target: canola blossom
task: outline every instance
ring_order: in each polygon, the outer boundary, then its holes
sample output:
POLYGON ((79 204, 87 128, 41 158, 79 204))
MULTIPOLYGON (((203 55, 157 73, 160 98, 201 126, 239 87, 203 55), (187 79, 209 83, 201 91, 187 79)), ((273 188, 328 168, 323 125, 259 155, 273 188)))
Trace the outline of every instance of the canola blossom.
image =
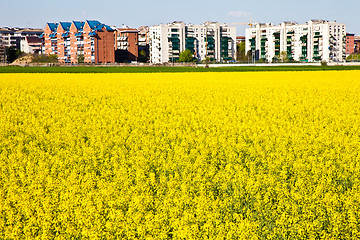
POLYGON ((333 72, 186 73, 126 74, 0 74, 0 239, 360 239, 360 71, 339 71, 333 72))

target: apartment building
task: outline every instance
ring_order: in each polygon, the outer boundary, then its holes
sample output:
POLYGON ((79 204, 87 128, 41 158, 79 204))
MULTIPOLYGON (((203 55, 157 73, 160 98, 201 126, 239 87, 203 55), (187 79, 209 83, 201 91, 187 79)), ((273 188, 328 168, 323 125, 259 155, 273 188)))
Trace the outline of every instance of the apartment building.
POLYGON ((40 37, 44 38, 44 51, 46 55, 55 54, 56 56, 58 52, 57 45, 57 28, 59 24, 60 23, 47 23, 44 30, 43 34, 40 37))
POLYGON ((2 41, 0 38, 0 63, 6 63, 6 49, 4 45, 3 47, 2 41))
POLYGON ((52 23, 47 23, 43 34, 45 45, 45 54, 56 54, 60 63, 76 63, 80 62, 91 63, 115 63, 115 38, 114 29, 106 25, 94 20, 86 20, 85 22, 79 21, 52 23))
POLYGON ((195 60, 200 61, 210 58, 210 60, 221 62, 235 59, 236 49, 236 27, 232 27, 215 22, 206 22, 201 25, 186 24, 181 21, 175 21, 175 22, 168 24, 154 26, 149 28, 150 56, 150 61, 155 64, 160 63, 173 62, 179 60, 179 56, 181 52, 187 49, 191 51, 195 60))
POLYGON ((43 41, 41 38, 37 37, 26 37, 23 39, 21 39, 20 44, 20 50, 25 53, 34 54, 34 53, 36 54, 41 53, 42 49, 43 41))
POLYGON ((21 40, 25 40, 25 37, 38 37, 42 34, 43 30, 42 29, 22 28, 14 28, 6 27, 4 28, 0 28, 0 39, 2 43, 2 46, 7 47, 13 47, 19 49, 20 49, 20 44, 21 40))
POLYGON ((350 56, 349 55, 354 53, 355 51, 355 45, 354 40, 355 34, 353 34, 347 33, 346 36, 346 56, 350 56))
POLYGON ((116 43, 115 46, 116 51, 115 52, 115 61, 118 62, 124 62, 137 61, 139 51, 138 48, 138 35, 139 31, 137 29, 129 28, 117 28, 115 32, 116 43))
POLYGON ((149 49, 149 27, 147 26, 142 26, 138 28, 138 49, 140 58, 143 58, 138 60, 140 61, 145 61, 148 59, 149 59, 150 54, 149 49), (146 54, 144 56, 140 56, 140 54, 142 51, 146 54))
POLYGON ((335 62, 341 62, 345 61, 346 55, 346 25, 340 23, 323 20, 312 20, 304 24, 299 24, 295 22, 284 22, 276 26, 270 23, 266 24, 254 24, 253 27, 246 29, 246 51, 252 51, 253 60, 257 60, 261 59, 270 62, 281 58, 281 52, 285 52, 288 59, 293 60, 307 62, 316 62, 320 61, 335 62))
POLYGON ((37 42, 42 42, 42 40, 40 37, 43 32, 43 29, 24 28, 22 28, 15 32, 14 36, 15 36, 17 43, 16 48, 20 49, 22 52, 21 45, 21 41, 25 41, 27 37, 28 38, 31 38, 30 42, 31 40, 34 44, 35 40, 37 42))

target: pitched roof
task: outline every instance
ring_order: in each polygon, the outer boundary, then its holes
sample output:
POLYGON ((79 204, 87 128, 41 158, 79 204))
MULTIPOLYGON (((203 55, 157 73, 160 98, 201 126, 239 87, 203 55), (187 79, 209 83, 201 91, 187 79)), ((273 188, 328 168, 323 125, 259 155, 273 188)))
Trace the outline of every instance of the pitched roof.
POLYGON ((86 21, 92 30, 99 31, 100 31, 105 27, 107 31, 113 31, 115 30, 110 27, 110 26, 103 24, 96 20, 86 20, 86 21))
POLYGON ((58 23, 47 23, 47 24, 49 27, 51 31, 56 31, 57 27, 58 27, 58 23))
POLYGON ((98 21, 94 20, 86 20, 86 21, 89 25, 91 29, 93 29, 97 27, 99 27, 97 26, 102 24, 98 21))
POLYGON ((82 29, 85 23, 81 21, 73 21, 74 24, 77 29, 80 30, 82 29))
POLYGON ((60 24, 65 31, 69 30, 71 25, 71 22, 60 22, 60 24))

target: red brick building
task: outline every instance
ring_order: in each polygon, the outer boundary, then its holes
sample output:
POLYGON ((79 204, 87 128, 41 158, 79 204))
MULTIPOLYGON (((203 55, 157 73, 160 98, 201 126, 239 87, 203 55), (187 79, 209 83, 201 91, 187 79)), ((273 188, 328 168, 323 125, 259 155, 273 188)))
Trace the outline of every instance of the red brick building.
POLYGON ((84 43, 83 32, 82 32, 85 22, 79 21, 73 21, 70 27, 70 40, 71 50, 70 55, 71 63, 83 63, 84 61, 84 43))
POLYGON ((49 55, 52 54, 56 54, 57 56, 57 33, 58 23, 47 23, 46 27, 45 27, 43 35, 44 39, 45 54, 49 55))
POLYGON ((351 34, 347 33, 346 36, 346 54, 347 56, 354 53, 355 51, 354 38, 354 34, 351 34))
POLYGON ((47 24, 44 31, 45 54, 56 54, 60 63, 78 63, 79 61, 87 63, 115 63, 115 39, 114 30, 109 26, 93 20, 88 20, 84 22, 78 21, 69 22, 51 23, 47 24))
POLYGON ((116 51, 116 62, 124 62, 137 61, 139 49, 138 51, 138 35, 139 31, 137 29, 129 28, 118 28, 115 33, 116 51))

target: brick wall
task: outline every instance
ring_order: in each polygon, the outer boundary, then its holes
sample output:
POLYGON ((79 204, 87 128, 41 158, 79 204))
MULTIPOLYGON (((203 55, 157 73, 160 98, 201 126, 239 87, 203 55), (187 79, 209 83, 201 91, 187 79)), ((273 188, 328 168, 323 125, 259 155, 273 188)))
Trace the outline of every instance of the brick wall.
POLYGON ((115 40, 114 33, 115 32, 110 32, 103 28, 103 31, 97 31, 97 37, 95 37, 95 62, 98 63, 114 63, 115 61, 115 51, 114 47, 115 43, 114 38, 115 40))
POLYGON ((355 50, 354 39, 354 34, 347 34, 346 37, 346 54, 351 55, 349 54, 353 54, 355 50))
POLYGON ((45 27, 44 34, 44 40, 45 50, 45 54, 49 55, 54 53, 53 52, 51 46, 51 40, 50 36, 49 36, 52 32, 48 25, 45 27))
POLYGON ((64 40, 62 36, 62 35, 65 31, 64 30, 61 26, 60 23, 57 29, 57 43, 58 55, 58 59, 59 63, 63 63, 65 62, 63 58, 64 58, 64 40))

